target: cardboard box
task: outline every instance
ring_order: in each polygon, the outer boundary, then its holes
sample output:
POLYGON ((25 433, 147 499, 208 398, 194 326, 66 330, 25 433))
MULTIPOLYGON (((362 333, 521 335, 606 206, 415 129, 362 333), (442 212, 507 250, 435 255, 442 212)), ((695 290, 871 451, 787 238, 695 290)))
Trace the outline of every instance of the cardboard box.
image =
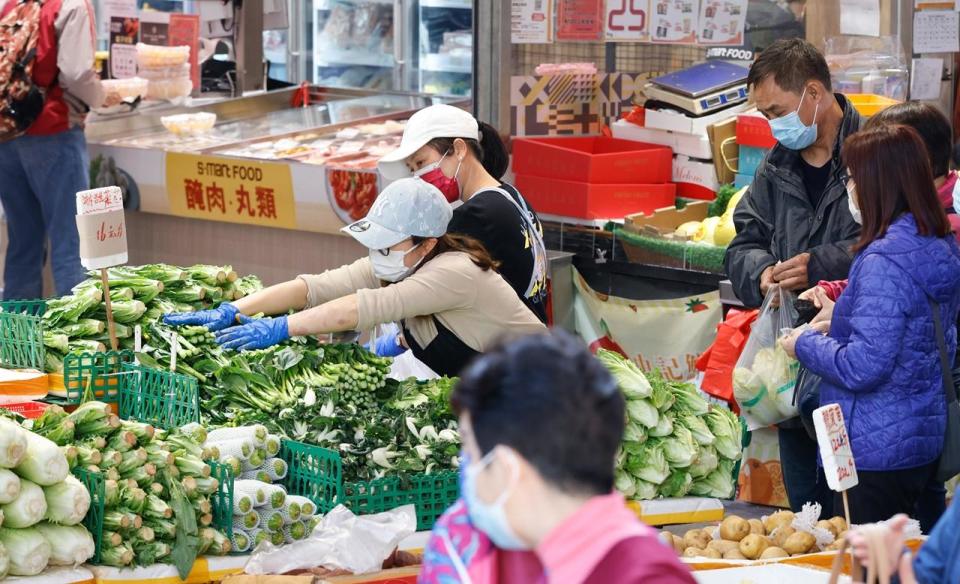
POLYGON ((647 107, 645 114, 645 127, 701 136, 706 134, 709 126, 722 122, 752 107, 749 103, 745 102, 715 113, 698 117, 691 117, 676 111, 667 109, 658 110, 647 107))
POLYGON ((633 232, 664 237, 672 237, 676 229, 684 223, 695 221, 703 221, 707 215, 709 203, 705 201, 689 202, 683 209, 678 209, 674 206, 661 208, 649 213, 638 213, 625 217, 624 227, 633 232))
POLYGON ((739 158, 739 147, 736 143, 736 118, 730 118, 722 122, 708 127, 708 135, 712 151, 712 157, 718 179, 721 184, 728 184, 734 181, 735 168, 730 167, 739 158))
POLYGON ((735 188, 739 189, 745 186, 749 186, 753 181, 754 175, 737 173, 735 176, 734 185, 735 188))
POLYGON ((616 185, 629 184, 653 184, 670 182, 672 149, 663 146, 605 137, 580 137, 562 138, 549 137, 545 138, 516 138, 512 141, 513 149, 513 170, 514 174, 596 184, 616 185))
POLYGON ((709 138, 705 135, 698 136, 667 131, 658 129, 642 127, 626 120, 621 119, 610 125, 615 138, 666 146, 671 148, 675 154, 680 154, 699 159, 709 160, 714 158, 714 152, 709 138))
POLYGON ((673 180, 677 185, 677 197, 690 198, 704 200, 712 200, 716 198, 716 193, 719 189, 720 183, 717 177, 716 169, 713 163, 700 161, 683 156, 676 156, 674 160, 673 173, 673 180))
POLYGON ((513 183, 538 212, 543 214, 586 219, 613 219, 639 212, 652 212, 659 208, 674 205, 677 193, 677 186, 671 183, 653 184, 593 184, 585 182, 553 179, 521 174, 517 174, 513 183))

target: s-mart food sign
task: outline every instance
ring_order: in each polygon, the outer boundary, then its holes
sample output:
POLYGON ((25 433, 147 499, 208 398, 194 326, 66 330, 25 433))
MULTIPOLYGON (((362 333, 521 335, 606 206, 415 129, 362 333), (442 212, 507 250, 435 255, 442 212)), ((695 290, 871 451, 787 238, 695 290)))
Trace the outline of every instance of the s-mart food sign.
POLYGON ((174 153, 166 153, 166 187, 171 213, 185 217, 292 229, 296 227, 296 210, 290 166, 285 164, 174 153))

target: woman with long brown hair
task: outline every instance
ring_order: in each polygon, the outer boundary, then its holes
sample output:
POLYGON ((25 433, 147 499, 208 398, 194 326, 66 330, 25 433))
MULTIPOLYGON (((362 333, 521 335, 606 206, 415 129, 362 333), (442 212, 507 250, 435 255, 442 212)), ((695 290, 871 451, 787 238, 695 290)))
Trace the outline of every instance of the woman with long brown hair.
POLYGON ((946 421, 946 403, 933 315, 938 314, 950 356, 956 351, 957 336, 955 324, 960 306, 960 252, 938 198, 927 151, 917 131, 904 125, 886 125, 857 133, 846 140, 842 155, 851 177, 848 187, 851 215, 863 225, 847 288, 834 306, 826 335, 811 330, 794 335, 784 341, 785 349, 811 371, 822 377, 820 405, 838 403, 843 411, 859 477, 859 484, 849 491, 851 518, 856 525, 881 520, 898 513, 913 513, 919 497, 934 474, 943 446, 946 421))
POLYGON ((380 324, 400 322, 404 341, 416 357, 440 375, 457 376, 465 364, 504 335, 542 332, 546 328, 497 271, 497 264, 479 242, 464 235, 446 233, 453 209, 438 189, 422 180, 412 178, 395 181, 380 194, 366 218, 346 227, 342 230, 369 249, 369 254, 350 265, 317 275, 305 275, 209 311, 166 316, 166 322, 177 325, 203 325, 217 332, 217 341, 225 347, 242 350, 266 348, 290 337, 355 330, 369 330, 380 324), (282 316, 257 319, 248 317, 259 313, 282 316), (283 316, 292 309, 298 311, 290 316, 283 316))

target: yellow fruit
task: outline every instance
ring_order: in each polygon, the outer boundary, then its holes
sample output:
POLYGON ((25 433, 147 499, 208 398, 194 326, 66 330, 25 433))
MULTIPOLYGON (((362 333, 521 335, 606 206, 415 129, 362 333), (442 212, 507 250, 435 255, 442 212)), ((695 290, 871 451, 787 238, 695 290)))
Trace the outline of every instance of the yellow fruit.
POLYGON ((732 215, 736 208, 738 204, 746 192, 749 187, 745 186, 738 191, 730 198, 728 202, 725 210, 723 215, 732 215))
POLYGON ((697 232, 700 228, 702 222, 696 221, 690 221, 680 225, 675 231, 675 236, 690 238, 694 237, 697 232))
POLYGON ((736 230, 734 224, 732 215, 724 215, 716 227, 713 238, 713 244, 722 247, 728 245, 736 235, 736 230))
POLYGON ((694 242, 701 242, 709 244, 713 244, 715 231, 720 221, 720 217, 709 217, 702 222, 700 227, 697 232, 693 237, 694 242))

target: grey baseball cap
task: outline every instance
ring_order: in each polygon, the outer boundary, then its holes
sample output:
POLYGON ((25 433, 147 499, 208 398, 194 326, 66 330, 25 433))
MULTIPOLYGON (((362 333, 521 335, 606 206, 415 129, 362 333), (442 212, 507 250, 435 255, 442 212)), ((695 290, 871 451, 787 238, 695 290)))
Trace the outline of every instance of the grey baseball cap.
POLYGON ((387 186, 379 195, 365 218, 340 229, 369 249, 387 249, 413 236, 432 238, 440 237, 446 233, 448 224, 452 217, 452 208, 443 195, 437 188, 419 178, 404 178, 396 181, 387 186))

